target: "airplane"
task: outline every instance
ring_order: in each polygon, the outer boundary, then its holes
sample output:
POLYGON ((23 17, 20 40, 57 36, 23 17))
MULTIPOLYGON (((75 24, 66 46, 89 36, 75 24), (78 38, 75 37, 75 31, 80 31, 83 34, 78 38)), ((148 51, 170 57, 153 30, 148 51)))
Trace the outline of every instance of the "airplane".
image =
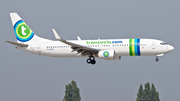
POLYGON ((52 29, 54 34, 57 41, 50 40, 48 39, 42 38, 36 35, 21 18, 17 13, 10 13, 10 15, 12 23, 14 29, 17 42, 5 41, 7 42, 14 45, 17 49, 22 50, 26 52, 35 54, 40 55, 52 57, 59 57, 63 58, 74 57, 81 57, 88 58, 86 62, 89 64, 93 64, 93 66, 96 62, 95 58, 103 59, 108 60, 120 60, 122 56, 156 56, 155 61, 158 62, 159 58, 157 57, 163 56, 167 53, 175 49, 174 48, 174 47, 170 45, 163 41, 155 39, 145 39, 141 38, 127 39, 99 39, 99 38, 95 40, 82 40, 78 35, 77 38, 79 40, 65 40, 61 38, 55 30, 56 29, 52 29))

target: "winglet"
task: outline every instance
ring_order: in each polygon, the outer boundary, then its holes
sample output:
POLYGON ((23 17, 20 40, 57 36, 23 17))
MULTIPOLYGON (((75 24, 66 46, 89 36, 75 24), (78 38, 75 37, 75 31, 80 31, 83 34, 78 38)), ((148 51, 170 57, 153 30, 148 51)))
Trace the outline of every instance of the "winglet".
POLYGON ((61 40, 60 36, 59 36, 55 30, 56 29, 52 29, 56 39, 59 40, 61 40))
POLYGON ((77 38, 80 42, 81 38, 78 36, 77 37, 77 38))

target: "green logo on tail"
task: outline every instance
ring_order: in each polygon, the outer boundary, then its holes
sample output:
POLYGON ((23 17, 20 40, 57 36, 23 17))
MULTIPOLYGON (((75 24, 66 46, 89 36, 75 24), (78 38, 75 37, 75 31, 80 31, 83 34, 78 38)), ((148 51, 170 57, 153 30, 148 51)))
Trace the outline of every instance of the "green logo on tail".
POLYGON ((34 34, 28 26, 21 20, 20 20, 17 22, 16 23, 14 26, 14 28, 17 40, 21 41, 22 42, 26 42, 32 39, 34 35, 34 34))
POLYGON ((27 26, 26 24, 20 24, 17 28, 17 32, 19 33, 17 33, 19 37, 23 38, 27 38, 31 33, 31 31, 27 26))

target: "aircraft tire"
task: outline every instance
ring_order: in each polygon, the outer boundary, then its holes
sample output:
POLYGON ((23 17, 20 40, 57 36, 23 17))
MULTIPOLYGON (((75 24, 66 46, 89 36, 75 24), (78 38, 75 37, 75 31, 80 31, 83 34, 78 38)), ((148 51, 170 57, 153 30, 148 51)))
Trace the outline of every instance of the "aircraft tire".
POLYGON ((89 58, 88 60, 87 58, 87 63, 90 64, 92 60, 89 58))
POLYGON ((91 60, 91 64, 93 64, 93 65, 97 62, 94 60, 95 59, 91 60))
POLYGON ((160 60, 157 58, 154 60, 157 62, 160 60))

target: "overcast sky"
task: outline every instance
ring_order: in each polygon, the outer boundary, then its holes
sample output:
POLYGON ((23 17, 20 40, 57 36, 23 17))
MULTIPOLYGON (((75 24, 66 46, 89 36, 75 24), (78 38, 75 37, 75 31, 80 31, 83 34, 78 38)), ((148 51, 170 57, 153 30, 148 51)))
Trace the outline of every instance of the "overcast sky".
POLYGON ((148 82, 154 83, 157 90, 160 94, 160 101, 176 101, 179 99, 180 83, 179 53, 180 21, 180 0, 0 0, 0 35, 1 33, 0 42, 1 49, 0 56, 0 101, 62 101, 65 94, 65 85, 69 83, 73 80, 75 80, 80 90, 82 101, 135 101, 140 84, 144 84, 148 82), (97 59, 97 65, 90 65, 86 63, 86 58, 57 58, 34 55, 18 50, 13 45, 3 42, 6 40, 16 42, 16 40, 9 14, 11 12, 17 12, 34 32, 39 36, 50 39, 55 40, 52 30, 54 27, 61 37, 69 40, 73 39, 73 40, 77 39, 76 36, 80 36, 83 39, 95 39, 99 38, 103 39, 112 38, 148 38, 159 39, 164 41, 175 47, 175 50, 167 54, 163 57, 160 57, 160 61, 156 64, 155 60, 155 56, 131 57, 122 57, 122 60, 112 61, 97 59))

